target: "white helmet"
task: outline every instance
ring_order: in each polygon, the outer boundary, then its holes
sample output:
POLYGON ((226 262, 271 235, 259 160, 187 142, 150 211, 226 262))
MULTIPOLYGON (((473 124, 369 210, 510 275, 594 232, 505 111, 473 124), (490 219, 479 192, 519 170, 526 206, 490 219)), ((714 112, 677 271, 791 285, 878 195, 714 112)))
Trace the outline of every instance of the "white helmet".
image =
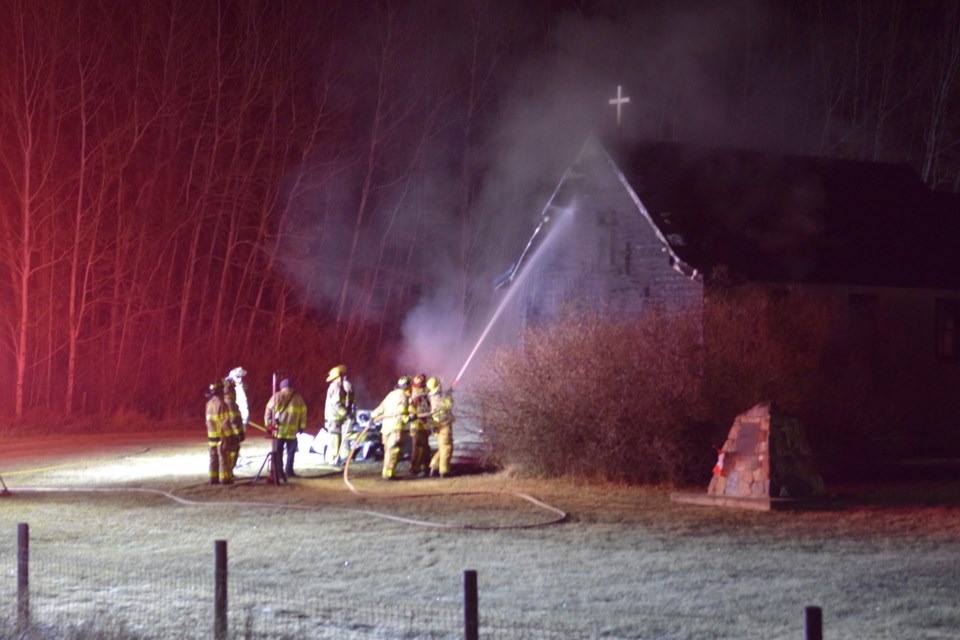
POLYGON ((248 374, 242 367, 238 367, 233 369, 229 372, 228 377, 229 378, 236 382, 240 380, 248 374))

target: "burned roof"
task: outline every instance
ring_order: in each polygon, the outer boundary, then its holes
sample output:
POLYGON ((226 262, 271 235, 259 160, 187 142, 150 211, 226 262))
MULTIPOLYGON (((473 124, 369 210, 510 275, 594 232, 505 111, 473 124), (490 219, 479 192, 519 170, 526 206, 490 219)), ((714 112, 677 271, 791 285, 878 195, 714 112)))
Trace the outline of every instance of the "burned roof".
POLYGON ((692 147, 662 141, 636 144, 612 143, 598 148, 599 154, 582 153, 580 164, 612 161, 677 256, 701 273, 709 274, 721 266, 737 277, 753 281, 960 289, 960 274, 951 246, 960 221, 957 199, 933 194, 909 166, 805 156, 777 155, 752 151, 692 147))

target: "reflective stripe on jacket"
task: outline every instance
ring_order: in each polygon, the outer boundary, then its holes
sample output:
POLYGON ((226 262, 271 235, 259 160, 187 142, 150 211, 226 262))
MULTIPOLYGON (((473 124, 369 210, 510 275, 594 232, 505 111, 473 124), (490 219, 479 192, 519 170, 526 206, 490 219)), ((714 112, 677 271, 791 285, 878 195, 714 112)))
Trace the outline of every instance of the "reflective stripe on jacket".
POLYGON ((223 399, 219 396, 213 396, 207 401, 205 412, 209 446, 217 446, 223 437, 227 435, 225 426, 228 420, 228 411, 227 406, 223 399))
POLYGON ((302 397, 290 388, 282 389, 272 396, 267 405, 264 416, 265 425, 271 425, 276 428, 275 437, 279 439, 296 439, 297 433, 306 429, 307 407, 302 397))
POLYGON ((430 401, 425 390, 416 388, 411 391, 409 403, 409 413, 411 414, 410 423, 413 429, 417 429, 421 428, 425 429, 429 426, 428 422, 430 411, 430 401))
POLYGON ((450 424, 454 421, 452 396, 444 394, 438 390, 429 396, 432 421, 435 425, 450 424))
POLYGON ((224 401, 226 407, 227 417, 226 421, 224 425, 224 430, 227 435, 240 435, 243 431, 243 425, 241 415, 238 407, 234 400, 227 396, 224 401))
POLYGON ((409 397, 403 389, 393 389, 385 398, 378 407, 371 412, 371 422, 382 421, 381 428, 381 433, 385 435, 391 432, 405 430, 408 419, 409 397))
POLYGON ((330 383, 326 396, 324 416, 325 421, 340 421, 347 417, 353 402, 352 384, 342 376, 330 383))

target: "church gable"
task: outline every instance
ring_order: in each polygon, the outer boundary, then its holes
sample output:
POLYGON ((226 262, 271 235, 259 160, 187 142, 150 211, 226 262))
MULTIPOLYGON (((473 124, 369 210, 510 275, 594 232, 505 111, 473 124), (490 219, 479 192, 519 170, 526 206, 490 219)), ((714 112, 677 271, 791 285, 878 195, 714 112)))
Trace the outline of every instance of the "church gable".
POLYGON ((532 258, 518 268, 530 267, 530 273, 522 282, 519 296, 524 325, 534 327, 564 309, 579 312, 637 313, 652 304, 671 309, 698 303, 702 295, 702 284, 677 268, 677 261, 663 235, 646 213, 613 163, 596 142, 588 142, 578 160, 565 175, 543 216, 547 221, 540 243, 549 244, 534 265, 532 258), (545 237, 554 233, 552 240, 545 237))

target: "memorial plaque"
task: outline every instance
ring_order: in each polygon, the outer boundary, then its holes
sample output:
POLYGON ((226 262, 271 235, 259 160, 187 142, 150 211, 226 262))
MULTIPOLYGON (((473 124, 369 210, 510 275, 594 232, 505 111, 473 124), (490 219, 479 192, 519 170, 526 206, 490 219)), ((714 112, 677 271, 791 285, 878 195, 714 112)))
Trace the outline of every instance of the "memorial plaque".
POLYGON ((755 455, 758 435, 761 426, 759 422, 748 422, 744 421, 740 423, 740 427, 734 447, 734 453, 741 455, 755 455))

